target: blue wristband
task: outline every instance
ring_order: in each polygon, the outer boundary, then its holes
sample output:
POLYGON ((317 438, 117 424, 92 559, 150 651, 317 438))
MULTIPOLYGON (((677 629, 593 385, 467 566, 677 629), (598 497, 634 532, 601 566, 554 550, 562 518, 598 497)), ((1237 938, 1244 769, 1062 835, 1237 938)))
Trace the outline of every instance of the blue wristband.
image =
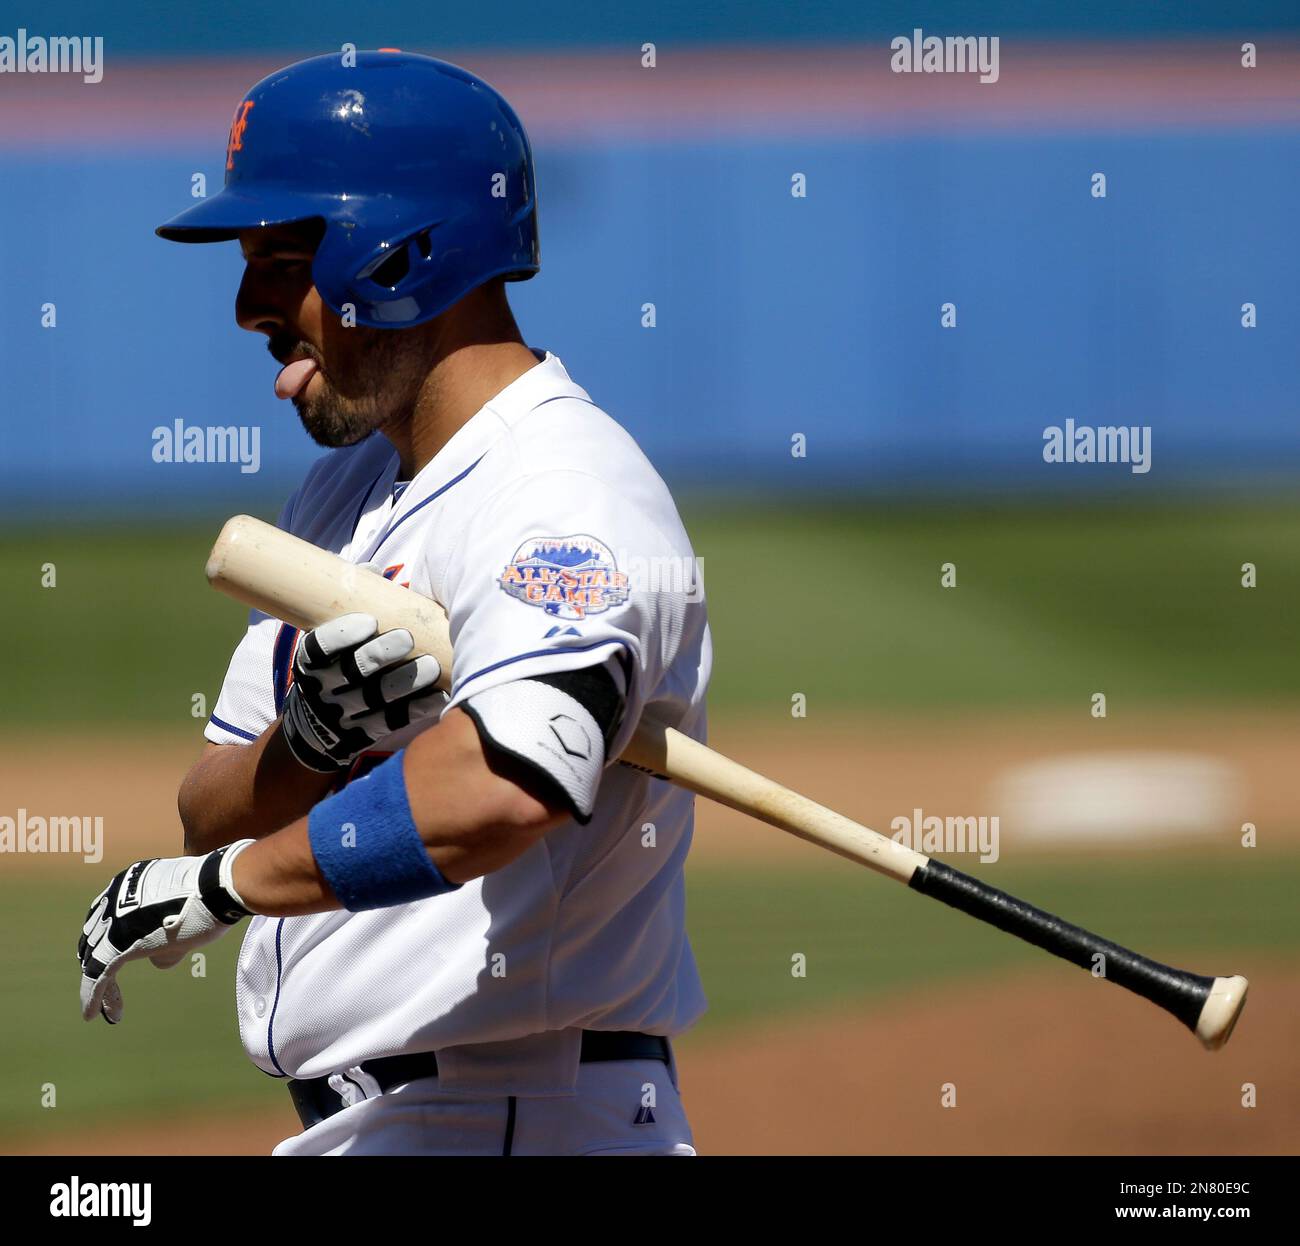
POLYGON ((432 862, 412 818, 403 772, 404 749, 316 805, 309 814, 309 838, 316 863, 345 909, 355 912, 399 905, 456 890, 461 885, 449 883, 432 862))

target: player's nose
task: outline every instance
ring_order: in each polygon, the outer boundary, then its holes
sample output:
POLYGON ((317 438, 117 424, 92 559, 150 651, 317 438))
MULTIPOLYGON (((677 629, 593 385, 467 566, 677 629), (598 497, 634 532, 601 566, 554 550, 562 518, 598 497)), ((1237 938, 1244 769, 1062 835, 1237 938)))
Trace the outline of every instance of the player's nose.
POLYGON ((270 291, 258 278, 252 267, 246 269, 237 294, 235 304, 235 320, 240 327, 251 332, 261 332, 270 336, 284 327, 287 321, 283 310, 278 307, 270 291))

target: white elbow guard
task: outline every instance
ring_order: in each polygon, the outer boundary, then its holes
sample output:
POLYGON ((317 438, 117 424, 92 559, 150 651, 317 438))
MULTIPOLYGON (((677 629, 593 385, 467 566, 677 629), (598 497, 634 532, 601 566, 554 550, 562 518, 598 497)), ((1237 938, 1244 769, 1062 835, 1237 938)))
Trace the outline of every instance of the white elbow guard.
POLYGON ((471 696, 461 705, 474 721, 485 744, 532 767, 571 811, 577 821, 585 825, 591 818, 607 749, 622 717, 626 703, 615 678, 604 665, 514 681, 471 696))

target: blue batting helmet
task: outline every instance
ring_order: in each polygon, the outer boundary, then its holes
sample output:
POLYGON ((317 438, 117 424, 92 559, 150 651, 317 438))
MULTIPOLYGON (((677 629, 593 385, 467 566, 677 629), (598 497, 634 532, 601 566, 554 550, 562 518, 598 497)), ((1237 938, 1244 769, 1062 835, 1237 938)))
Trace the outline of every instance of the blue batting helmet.
POLYGON ((423 55, 389 51, 355 53, 353 66, 339 53, 307 59, 272 74, 251 88, 236 110, 228 143, 224 189, 157 228, 158 236, 180 242, 226 241, 248 228, 320 219, 325 232, 313 259, 313 280, 324 301, 338 314, 351 303, 358 323, 380 328, 406 327, 429 320, 490 278, 525 279, 539 271, 536 194, 530 145, 521 123, 505 99, 481 79, 454 65, 423 55))

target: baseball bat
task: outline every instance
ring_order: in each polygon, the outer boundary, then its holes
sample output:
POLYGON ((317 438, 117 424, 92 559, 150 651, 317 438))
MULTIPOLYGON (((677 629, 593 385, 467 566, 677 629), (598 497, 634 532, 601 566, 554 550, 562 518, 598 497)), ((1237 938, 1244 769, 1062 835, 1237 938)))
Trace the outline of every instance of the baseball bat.
MULTIPOLYGON (((619 761, 730 807, 858 863, 1082 967, 1095 970, 1101 957, 1101 975, 1160 1006, 1190 1028, 1209 1051, 1226 1044, 1244 1005, 1249 983, 1243 976, 1211 977, 1169 967, 1071 924, 855 822, 747 768, 666 725, 643 718, 619 761)), ((205 566, 209 582, 223 593, 300 629, 309 630, 341 614, 360 611, 375 617, 381 630, 405 627, 412 635, 417 653, 432 654, 442 665, 441 687, 447 688, 452 670, 452 648, 446 614, 436 602, 252 517, 240 515, 227 521, 205 566)))

